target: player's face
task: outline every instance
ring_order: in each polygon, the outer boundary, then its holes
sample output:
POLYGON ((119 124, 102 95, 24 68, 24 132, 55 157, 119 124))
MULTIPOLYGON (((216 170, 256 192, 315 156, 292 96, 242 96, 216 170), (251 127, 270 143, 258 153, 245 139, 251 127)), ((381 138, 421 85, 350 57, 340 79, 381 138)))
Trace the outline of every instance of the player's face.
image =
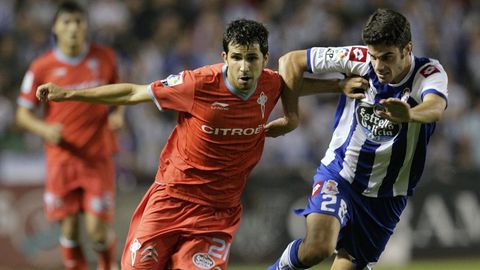
POLYGON ((395 46, 377 45, 368 45, 368 52, 370 56, 372 65, 380 83, 393 83, 391 84, 399 83, 408 73, 410 69, 411 65, 411 57, 410 55, 412 46, 410 42, 402 50, 395 46))
POLYGON ((81 13, 77 12, 71 13, 67 12, 60 14, 54 24, 52 31, 56 36, 58 45, 61 49, 66 47, 75 49, 76 48, 81 49, 85 41, 87 29, 87 25, 85 16, 81 13))
POLYGON ((260 75, 268 60, 268 55, 263 55, 257 42, 249 46, 234 44, 230 43, 228 54, 224 52, 222 54, 224 61, 228 66, 227 75, 227 79, 234 88, 241 91, 248 91, 253 87, 260 75))

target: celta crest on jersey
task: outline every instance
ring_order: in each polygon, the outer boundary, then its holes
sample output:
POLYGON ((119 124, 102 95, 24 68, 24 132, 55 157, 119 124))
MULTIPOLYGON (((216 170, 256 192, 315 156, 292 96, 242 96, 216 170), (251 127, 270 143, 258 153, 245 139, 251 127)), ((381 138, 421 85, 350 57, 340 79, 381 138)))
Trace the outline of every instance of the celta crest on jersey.
POLYGON ((161 83, 165 86, 169 86, 170 87, 184 83, 183 82, 183 72, 182 72, 177 75, 169 75, 166 79, 162 80, 161 79, 161 83))
POLYGON ((136 258, 137 251, 140 250, 140 249, 142 245, 138 240, 139 239, 134 239, 134 240, 131 244, 129 248, 130 253, 131 257, 131 265, 134 266, 136 258))
POLYGON ((268 99, 264 92, 261 92, 261 93, 257 100, 257 103, 260 104, 262 116, 262 118, 264 118, 265 112, 265 105, 268 99))

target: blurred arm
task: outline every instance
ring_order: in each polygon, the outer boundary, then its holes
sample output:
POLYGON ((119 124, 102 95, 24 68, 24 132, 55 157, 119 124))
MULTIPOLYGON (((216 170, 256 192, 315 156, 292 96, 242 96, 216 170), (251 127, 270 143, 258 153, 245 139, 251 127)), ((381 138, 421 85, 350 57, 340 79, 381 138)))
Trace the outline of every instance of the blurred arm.
POLYGON ((126 105, 152 101, 147 89, 149 85, 141 85, 126 83, 112 84, 79 90, 66 90, 52 83, 48 83, 40 86, 37 89, 37 98, 43 101, 45 100, 58 101, 80 101, 92 103, 98 103, 116 105, 126 105))
POLYGON ((28 109, 22 106, 18 106, 16 114, 16 124, 20 127, 39 136, 44 139, 47 143, 57 144, 61 141, 62 137, 62 130, 63 128, 61 124, 49 124, 40 119, 36 116, 28 109))

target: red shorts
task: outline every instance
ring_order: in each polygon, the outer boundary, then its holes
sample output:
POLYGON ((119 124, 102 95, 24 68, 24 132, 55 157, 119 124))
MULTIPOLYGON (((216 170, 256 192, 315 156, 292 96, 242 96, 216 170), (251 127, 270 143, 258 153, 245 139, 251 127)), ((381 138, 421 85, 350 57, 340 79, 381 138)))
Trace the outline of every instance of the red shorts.
POLYGON ((164 185, 154 183, 150 188, 133 214, 122 258, 122 270, 139 269, 153 269, 157 270, 170 269, 210 269, 217 270, 226 269, 228 261, 231 244, 239 225, 242 211, 241 205, 232 208, 222 209, 205 206, 174 198, 166 194, 164 185))
POLYGON ((47 165, 47 178, 44 199, 46 215, 49 220, 60 220, 71 214, 84 211, 91 213, 106 221, 110 221, 113 219, 115 194, 115 179, 114 165, 112 159, 104 159, 91 162, 87 162, 83 160, 71 160, 61 163, 52 162, 47 165))

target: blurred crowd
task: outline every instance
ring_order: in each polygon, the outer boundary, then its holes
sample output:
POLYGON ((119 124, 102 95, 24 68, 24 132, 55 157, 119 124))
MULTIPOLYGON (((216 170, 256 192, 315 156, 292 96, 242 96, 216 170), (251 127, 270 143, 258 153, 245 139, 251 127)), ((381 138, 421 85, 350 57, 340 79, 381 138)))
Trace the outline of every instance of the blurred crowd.
MULTIPOLYGON (((361 32, 369 14, 378 7, 393 8, 405 14, 412 24, 414 55, 439 59, 449 74, 449 105, 443 120, 438 124, 427 161, 427 170, 441 181, 452 181, 452 175, 459 170, 480 170, 480 34, 480 0, 303 0, 299 1, 269 0, 83 0, 89 14, 90 40, 112 46, 117 53, 122 81, 146 84, 185 69, 191 69, 207 64, 221 62, 222 36, 226 23, 237 18, 255 19, 264 23, 270 31, 270 68, 276 69, 278 57, 290 50, 314 46, 339 46, 361 44, 361 32)), ((2 152, 29 155, 43 152, 42 143, 39 138, 21 131, 14 124, 16 101, 22 79, 32 59, 53 46, 50 28, 57 1, 50 0, 0 0, 0 148, 2 152)), ((331 136, 333 117, 338 96, 333 95, 319 95, 301 98, 302 123, 299 128, 290 134, 276 139, 268 139, 259 169, 285 168, 306 169, 311 174, 323 155, 331 136)), ((160 112, 151 103, 127 107, 127 128, 119 134, 121 150, 117 158, 121 175, 128 178, 151 178, 155 173, 159 153, 175 123, 175 114, 160 112)), ((279 107, 274 118, 282 112, 279 107)))

